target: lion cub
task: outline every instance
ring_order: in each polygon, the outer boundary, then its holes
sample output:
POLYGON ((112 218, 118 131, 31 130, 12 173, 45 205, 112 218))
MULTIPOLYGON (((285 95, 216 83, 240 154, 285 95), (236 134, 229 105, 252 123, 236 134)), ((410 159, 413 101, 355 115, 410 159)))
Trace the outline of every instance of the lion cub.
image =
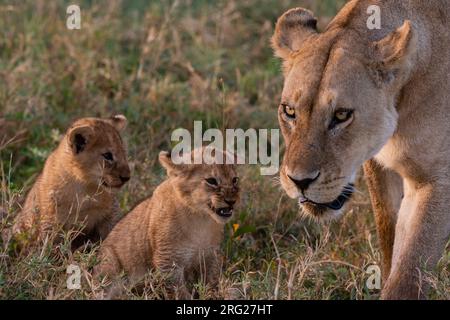
MULTIPOLYGON (((238 176, 234 165, 202 164, 174 164, 168 152, 160 152, 159 159, 161 165, 166 169, 168 178, 156 188, 152 196, 141 203, 117 224, 100 248, 101 261, 96 270, 96 275, 107 275, 112 280, 122 272, 126 273, 132 284, 138 282, 149 269, 155 268, 164 272, 170 271, 171 279, 174 283, 174 293, 176 298, 192 298, 187 286, 201 277, 214 288, 217 284, 220 268, 220 258, 219 249, 223 236, 223 226, 231 218, 235 204, 239 196, 238 176)), ((200 150, 196 148, 190 156, 200 150)))
POLYGON ((130 171, 127 160, 127 155, 119 132, 125 128, 127 120, 123 115, 117 115, 108 119, 90 118, 85 118, 75 121, 66 133, 56 150, 52 152, 46 161, 42 172, 39 176, 26 198, 23 208, 16 218, 12 230, 13 235, 19 242, 19 246, 30 244, 35 241, 40 240, 50 231, 56 231, 60 230, 69 231, 78 227, 82 224, 79 236, 72 241, 72 249, 75 249, 87 240, 95 241, 101 238, 105 238, 119 217, 118 203, 114 192, 130 179, 130 171))

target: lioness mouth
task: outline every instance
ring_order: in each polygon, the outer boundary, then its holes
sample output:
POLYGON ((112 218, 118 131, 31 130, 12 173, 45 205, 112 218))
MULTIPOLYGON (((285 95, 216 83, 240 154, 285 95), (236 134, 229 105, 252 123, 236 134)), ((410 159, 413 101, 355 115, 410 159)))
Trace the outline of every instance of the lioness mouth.
POLYGON ((312 204, 319 207, 332 209, 333 210, 340 210, 344 205, 351 197, 354 191, 354 184, 350 183, 349 183, 343 190, 341 194, 334 201, 327 203, 318 203, 306 198, 301 200, 300 203, 303 204, 307 203, 312 204))

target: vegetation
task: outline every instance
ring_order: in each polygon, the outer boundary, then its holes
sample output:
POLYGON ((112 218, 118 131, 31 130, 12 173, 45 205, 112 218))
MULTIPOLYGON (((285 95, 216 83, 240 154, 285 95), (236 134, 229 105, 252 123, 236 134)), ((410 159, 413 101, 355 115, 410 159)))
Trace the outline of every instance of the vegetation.
MULTIPOLYGON (((323 27, 343 4, 344 0, 255 0, 105 1, 81 1, 81 30, 68 30, 65 26, 67 1, 0 1, 0 233, 8 228, 49 153, 54 149, 65 130, 74 119, 86 116, 107 116, 122 112, 130 121, 125 133, 133 177, 119 193, 124 214, 145 197, 165 178, 157 159, 158 151, 171 149, 170 132, 181 127, 192 131, 194 119, 203 121, 203 128, 278 128, 276 109, 282 86, 280 63, 273 55, 269 42, 276 19, 288 8, 302 6, 312 9, 319 18, 319 27, 323 27)), ((369 200, 362 178, 351 210, 340 221, 322 225, 301 216, 296 203, 283 193, 276 178, 259 175, 259 166, 240 167, 243 195, 239 210, 226 230, 224 267, 220 285, 220 298, 228 297, 254 299, 377 299, 380 291, 366 288, 366 268, 381 261, 369 200)), ((25 254, 15 255, 12 247, 0 242, 0 299, 90 299, 98 297, 101 287, 93 282, 90 273, 96 262, 96 250, 71 253, 67 242, 55 248, 45 245, 25 254), (82 269, 82 290, 68 290, 66 269, 69 264, 76 264, 82 269)), ((432 286, 431 298, 450 299, 450 255, 447 251, 436 271, 425 276, 432 286)), ((148 274, 145 292, 125 291, 123 299, 163 298, 162 279, 158 274, 148 274)), ((199 298, 208 298, 211 294, 199 284, 199 298)))

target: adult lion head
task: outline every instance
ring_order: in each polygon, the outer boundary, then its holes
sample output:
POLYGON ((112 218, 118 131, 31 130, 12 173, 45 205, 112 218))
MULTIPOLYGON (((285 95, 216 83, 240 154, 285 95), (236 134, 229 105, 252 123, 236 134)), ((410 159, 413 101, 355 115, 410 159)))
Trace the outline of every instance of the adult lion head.
POLYGON ((305 212, 319 218, 334 218, 340 216, 347 201, 351 196, 356 175, 362 163, 376 155, 394 133, 397 126, 396 100, 407 80, 416 56, 416 37, 411 23, 407 21, 401 26, 393 26, 393 32, 387 35, 374 32, 372 37, 367 35, 368 30, 365 24, 349 25, 350 15, 366 13, 355 6, 341 12, 322 34, 316 30, 316 20, 310 11, 300 8, 291 9, 282 15, 278 20, 272 42, 276 55, 283 59, 283 65, 285 81, 278 113, 280 126, 286 143, 286 150, 280 172, 282 186, 289 196, 298 200, 305 212))

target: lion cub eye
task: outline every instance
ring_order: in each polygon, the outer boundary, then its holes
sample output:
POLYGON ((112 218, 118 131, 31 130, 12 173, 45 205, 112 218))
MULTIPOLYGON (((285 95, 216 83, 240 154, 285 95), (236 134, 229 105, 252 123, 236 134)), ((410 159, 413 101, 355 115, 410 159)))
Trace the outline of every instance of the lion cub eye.
POLYGON ((105 159, 109 161, 113 161, 113 156, 111 152, 105 152, 107 153, 103 153, 102 155, 105 159))
POLYGON ((335 112, 332 120, 329 126, 329 129, 333 129, 336 125, 347 122, 352 116, 353 114, 353 110, 345 109, 340 109, 335 112))
POLYGON ((209 178, 205 179, 208 185, 216 187, 218 186, 218 182, 217 179, 213 178, 209 178))
POLYGON ((232 183, 234 186, 238 185, 239 181, 239 178, 238 177, 234 177, 232 180, 232 183))
POLYGON ((286 104, 282 104, 281 106, 282 106, 284 112, 288 118, 295 119, 295 108, 292 107, 286 104))

